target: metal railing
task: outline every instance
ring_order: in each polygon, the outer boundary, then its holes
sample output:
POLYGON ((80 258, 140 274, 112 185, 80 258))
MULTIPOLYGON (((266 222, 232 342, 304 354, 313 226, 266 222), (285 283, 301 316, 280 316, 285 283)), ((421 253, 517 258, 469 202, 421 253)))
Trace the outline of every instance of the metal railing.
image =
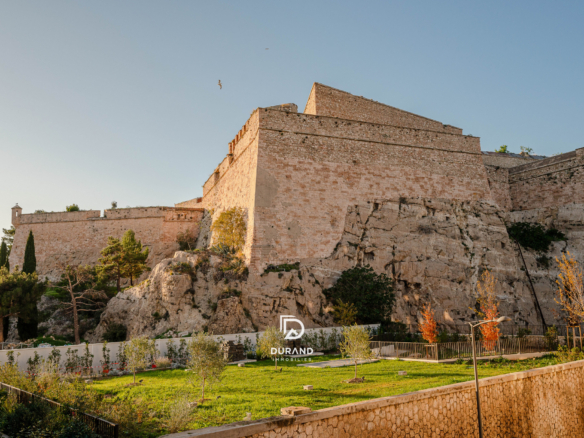
POLYGON ((0 350, 24 349, 27 348, 34 348, 34 346, 31 342, 30 344, 14 342, 1 342, 0 345, 0 350))
MULTIPOLYGON (((472 345, 471 341, 438 343, 434 344, 422 343, 371 341, 372 350, 376 356, 382 358, 387 357, 436 360, 453 359, 472 359, 472 345)), ((542 336, 529 336, 522 338, 507 338, 491 341, 477 340, 475 344, 477 357, 487 357, 514 354, 544 352, 555 351, 558 347, 542 336)))
POLYGON ((89 426, 96 434, 106 438, 118 438, 119 430, 119 425, 98 417, 72 409, 52 400, 40 396, 0 382, 0 389, 4 389, 10 393, 15 393, 17 397, 18 402, 22 404, 31 403, 34 401, 43 403, 57 409, 66 410, 70 415, 79 419, 89 426))

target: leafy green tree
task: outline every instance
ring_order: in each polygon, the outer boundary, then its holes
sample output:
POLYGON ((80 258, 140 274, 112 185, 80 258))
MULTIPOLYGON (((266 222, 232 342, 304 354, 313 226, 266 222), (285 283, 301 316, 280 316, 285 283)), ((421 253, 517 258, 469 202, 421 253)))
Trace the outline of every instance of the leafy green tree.
POLYGON ((188 344, 189 359, 187 365, 192 377, 191 383, 201 386, 201 402, 204 402, 205 387, 206 383, 210 385, 215 382, 219 382, 227 362, 225 359, 224 354, 219 344, 207 333, 200 332, 191 338, 188 344))
POLYGON ((333 314, 335 322, 343 326, 347 326, 355 323, 357 315, 357 310, 354 304, 350 303, 345 303, 339 299, 337 304, 333 308, 334 312, 333 314))
POLYGON ((71 204, 73 205, 66 206, 66 211, 69 212, 80 211, 80 209, 78 205, 76 204, 71 204))
POLYGON ((101 265, 98 269, 101 276, 105 278, 111 279, 116 281, 117 291, 121 292, 121 278, 123 278, 125 263, 123 246, 120 240, 110 236, 108 239, 108 244, 101 252, 102 257, 98 260, 101 265))
POLYGON ((150 340, 145 337, 138 337, 130 340, 124 347, 124 352, 127 362, 127 368, 133 372, 133 383, 136 384, 135 377, 136 370, 139 368, 145 368, 152 363, 153 358, 156 356, 156 351, 155 340, 150 340))
POLYGON ((395 296, 393 292, 393 285, 391 279, 384 274, 376 274, 374 270, 368 265, 363 267, 355 267, 343 272, 341 276, 334 286, 323 291, 326 297, 334 303, 340 302, 353 304, 357 310, 356 321, 361 324, 374 324, 378 323, 382 324, 388 321, 395 301, 395 296))
POLYGON ((0 267, 4 267, 8 269, 9 271, 9 255, 8 248, 5 242, 3 240, 0 246, 0 267))
POLYGON ((363 327, 354 325, 347 327, 343 327, 342 333, 343 339, 339 347, 342 354, 350 357, 355 366, 355 371, 354 378, 357 379, 357 366, 359 361, 374 359, 374 355, 370 347, 370 342, 371 338, 369 332, 363 327))
POLYGON ((521 146, 520 145, 520 149, 523 154, 530 155, 533 151, 533 149, 529 147, 521 146))
MULTIPOLYGON (((17 328, 20 339, 25 340, 35 338, 38 336, 38 321, 39 319, 37 305, 39 299, 41 299, 34 294, 29 294, 25 292, 21 299, 26 300, 31 300, 28 304, 28 308, 26 312, 21 312, 17 322, 17 328)), ((30 229, 25 248, 24 259, 22 270, 22 272, 29 274, 36 272, 36 260, 34 236, 30 229)))
POLYGON ((279 330, 275 327, 268 327, 260 337, 256 347, 256 353, 263 358, 270 358, 275 361, 275 367, 277 370, 277 359, 283 356, 282 349, 285 348, 286 342, 284 333, 279 330))
POLYGON ((219 216, 212 224, 211 229, 214 232, 213 237, 217 245, 222 245, 227 247, 234 253, 240 252, 243 248, 247 230, 245 220, 245 213, 243 209, 239 207, 235 207, 222 212, 219 216))
POLYGON ((508 147, 507 145, 503 145, 498 149, 496 149, 495 152, 500 153, 509 153, 508 147))
POLYGON ((5 268, 0 268, 0 342, 4 342, 7 325, 7 318, 11 316, 21 316, 27 323, 33 310, 36 310, 36 304, 45 291, 47 286, 46 281, 39 282, 37 273, 28 274, 17 269, 11 273, 5 268))
POLYGON ((133 287, 133 280, 138 278, 145 271, 151 270, 145 263, 149 254, 149 248, 144 248, 140 240, 136 240, 134 230, 127 230, 124 235, 121 242, 122 243, 124 268, 122 274, 124 278, 130 278, 130 283, 133 287))

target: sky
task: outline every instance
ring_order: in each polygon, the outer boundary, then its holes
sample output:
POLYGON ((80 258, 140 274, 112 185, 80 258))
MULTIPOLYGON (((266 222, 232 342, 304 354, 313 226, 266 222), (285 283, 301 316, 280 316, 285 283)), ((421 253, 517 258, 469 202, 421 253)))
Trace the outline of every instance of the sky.
POLYGON ((171 205, 202 195, 202 185, 228 151, 228 145, 255 108, 293 102, 302 110, 315 81, 465 129, 463 133, 481 137, 482 150, 491 151, 505 143, 513 153, 530 146, 536 154, 550 155, 582 147, 581 135, 584 110, 584 2, 572 1, 388 1, 176 1, 54 1, 0 0, 0 227, 10 227, 11 207, 18 203, 26 214, 36 210, 61 211, 74 202, 82 209, 106 209, 116 200, 119 207, 171 205))

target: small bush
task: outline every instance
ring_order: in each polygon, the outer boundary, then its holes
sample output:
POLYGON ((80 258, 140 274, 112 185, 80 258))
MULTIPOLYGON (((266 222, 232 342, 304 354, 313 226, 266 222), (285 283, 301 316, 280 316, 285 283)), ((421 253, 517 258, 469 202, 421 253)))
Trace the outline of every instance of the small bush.
POLYGON ((300 262, 296 262, 296 263, 291 264, 271 265, 267 265, 269 266, 265 269, 264 273, 275 272, 288 272, 294 270, 299 270, 300 266, 300 262))
POLYGON ((565 241, 566 237, 563 233, 553 228, 546 230, 542 225, 523 222, 517 222, 507 228, 509 236, 516 241, 523 247, 532 249, 541 252, 548 252, 552 242, 557 241, 565 241))
POLYGON ((107 329, 103 336, 103 340, 109 342, 121 342, 126 340, 127 332, 127 328, 125 325, 117 323, 113 323, 108 325, 107 329))
POLYGON ((80 211, 80 209, 78 205, 77 204, 73 204, 65 207, 67 212, 71 212, 80 211))

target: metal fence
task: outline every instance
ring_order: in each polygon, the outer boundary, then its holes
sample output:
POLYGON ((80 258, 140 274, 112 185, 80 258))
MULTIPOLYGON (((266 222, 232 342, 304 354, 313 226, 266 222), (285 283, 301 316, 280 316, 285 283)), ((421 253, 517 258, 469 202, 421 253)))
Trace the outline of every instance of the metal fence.
MULTIPOLYGON (((527 325, 514 323, 502 323, 497 325, 502 336, 532 335, 537 336, 544 336, 551 326, 535 325, 527 325)), ((381 336, 383 338, 398 334, 416 334, 420 332, 419 324, 404 324, 400 323, 386 328, 381 336)), ((438 322, 438 330, 450 334, 470 335, 470 324, 438 322)), ((558 336, 566 336, 569 327, 570 331, 572 337, 573 327, 565 325, 554 325, 557 331, 558 336)), ((584 333, 584 326, 581 326, 581 332, 584 333)), ((382 341, 387 339, 378 339, 382 341)))
POLYGON ((0 350, 7 350, 18 349, 33 348, 34 346, 31 342, 31 344, 22 343, 8 342, 1 342, 0 345, 0 350))
POLYGON ((119 430, 119 425, 98 417, 75 410, 62 405, 59 403, 9 385, 0 382, 0 388, 5 390, 11 393, 15 393, 17 398, 18 402, 24 404, 34 402, 32 401, 39 402, 49 405, 54 408, 64 410, 85 423, 97 434, 106 438, 118 438, 119 430))
MULTIPOLYGON (((372 352, 379 358, 406 358, 435 360, 454 359, 465 359, 472 358, 472 345, 471 341, 457 342, 449 342, 432 344, 424 343, 371 341, 372 352)), ((528 336, 524 338, 514 338, 500 339, 496 341, 476 341, 475 345, 477 357, 484 357, 526 353, 545 352, 557 350, 557 345, 542 336, 528 336)))

